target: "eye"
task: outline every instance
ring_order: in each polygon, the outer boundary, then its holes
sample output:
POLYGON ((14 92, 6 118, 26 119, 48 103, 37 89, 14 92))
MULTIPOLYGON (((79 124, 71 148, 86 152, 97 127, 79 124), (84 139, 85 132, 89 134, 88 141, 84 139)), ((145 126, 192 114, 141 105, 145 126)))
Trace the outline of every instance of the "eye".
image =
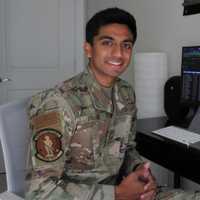
POLYGON ((131 49, 130 50, 133 48, 133 44, 130 42, 126 42, 124 43, 123 44, 123 48, 127 49, 131 49))
POLYGON ((103 46, 112 46, 113 45, 113 41, 111 40, 103 40, 102 43, 103 46))

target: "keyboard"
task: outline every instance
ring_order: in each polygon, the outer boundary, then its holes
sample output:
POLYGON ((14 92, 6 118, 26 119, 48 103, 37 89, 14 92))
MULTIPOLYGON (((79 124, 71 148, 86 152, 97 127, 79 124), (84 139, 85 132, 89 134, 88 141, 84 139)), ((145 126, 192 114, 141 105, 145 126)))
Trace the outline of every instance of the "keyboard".
POLYGON ((174 126, 169 126, 167 127, 152 131, 152 133, 156 134, 165 138, 171 139, 172 140, 186 145, 189 146, 189 145, 200 141, 200 134, 195 133, 185 129, 174 126))

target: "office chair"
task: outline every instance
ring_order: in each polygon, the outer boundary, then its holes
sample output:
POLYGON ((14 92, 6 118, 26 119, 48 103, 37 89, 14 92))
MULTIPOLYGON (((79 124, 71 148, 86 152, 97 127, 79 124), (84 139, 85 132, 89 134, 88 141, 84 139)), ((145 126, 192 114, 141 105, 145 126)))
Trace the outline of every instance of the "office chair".
POLYGON ((28 122, 27 111, 27 106, 28 98, 22 100, 8 103, 0 106, 0 138, 2 146, 5 165, 7 185, 7 191, 0 194, 0 200, 9 199, 15 200, 19 200, 23 197, 25 189, 25 177, 27 162, 27 156, 30 133, 28 122))

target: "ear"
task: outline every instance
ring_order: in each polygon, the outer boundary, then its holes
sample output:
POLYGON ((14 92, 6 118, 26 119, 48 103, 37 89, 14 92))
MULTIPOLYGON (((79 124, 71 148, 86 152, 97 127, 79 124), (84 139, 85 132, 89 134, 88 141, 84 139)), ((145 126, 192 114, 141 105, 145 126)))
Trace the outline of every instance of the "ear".
POLYGON ((84 47, 85 55, 86 55, 88 59, 92 57, 92 47, 90 43, 86 42, 84 43, 84 47))

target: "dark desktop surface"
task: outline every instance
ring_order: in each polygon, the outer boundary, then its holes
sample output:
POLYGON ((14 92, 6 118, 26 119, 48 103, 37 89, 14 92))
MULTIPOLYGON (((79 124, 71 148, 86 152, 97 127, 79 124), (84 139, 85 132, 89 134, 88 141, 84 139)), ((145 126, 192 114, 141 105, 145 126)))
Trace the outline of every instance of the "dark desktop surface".
POLYGON ((200 142, 193 144, 188 147, 187 146, 177 142, 162 138, 161 136, 156 135, 151 132, 154 130, 159 129, 171 124, 174 125, 184 127, 184 123, 179 123, 174 124, 169 122, 166 117, 160 117, 156 118, 152 118, 142 119, 137 120, 137 126, 136 131, 137 129, 136 139, 137 145, 137 149, 141 155, 154 162, 168 169, 173 171, 179 175, 187 178, 200 184, 200 142))

